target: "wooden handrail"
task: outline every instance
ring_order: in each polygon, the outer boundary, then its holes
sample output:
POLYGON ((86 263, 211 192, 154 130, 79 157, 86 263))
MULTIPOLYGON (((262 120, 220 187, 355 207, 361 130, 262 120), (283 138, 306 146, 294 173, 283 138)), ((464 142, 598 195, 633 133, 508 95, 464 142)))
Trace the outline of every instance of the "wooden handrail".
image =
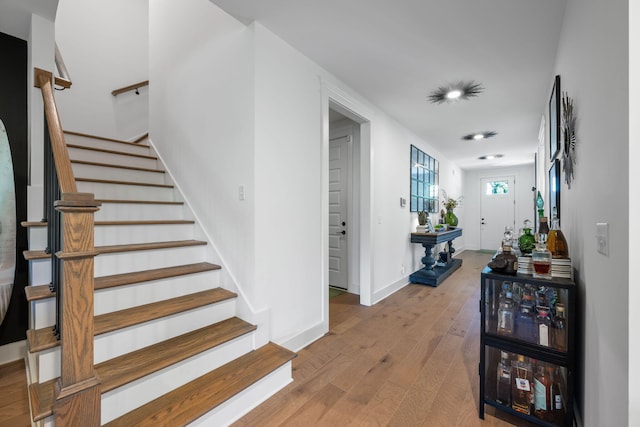
MULTIPOLYGON (((51 251, 60 250, 52 256, 52 270, 57 278, 61 271, 54 267, 59 262, 63 262, 62 275, 56 294, 59 318, 56 328, 60 335, 61 345, 61 362, 60 377, 55 388, 54 416, 56 427, 87 426, 99 426, 101 413, 101 392, 99 379, 96 375, 94 365, 94 258, 96 254, 94 244, 94 214, 99 208, 100 203, 95 200, 93 194, 78 192, 54 97, 53 76, 51 72, 35 68, 34 73, 34 85, 41 89, 51 149, 45 160, 53 158, 56 171, 45 183, 45 201, 49 183, 57 176, 61 195, 54 205, 62 220, 62 227, 48 225, 56 237, 62 232, 62 238, 55 237, 62 245, 55 244, 51 251)), ((56 195, 58 184, 54 185, 56 195)))
POLYGON ((48 124, 49 132, 51 139, 52 149, 57 171, 60 187, 62 193, 76 193, 77 189, 75 180, 65 141, 63 130, 60 121, 53 92, 53 76, 51 72, 36 68, 34 75, 34 85, 41 89, 44 104, 45 114, 48 124))
POLYGON ((148 80, 141 82, 127 86, 112 91, 111 94, 114 96, 130 91, 139 89, 139 88, 150 85, 149 84, 149 80, 148 80))

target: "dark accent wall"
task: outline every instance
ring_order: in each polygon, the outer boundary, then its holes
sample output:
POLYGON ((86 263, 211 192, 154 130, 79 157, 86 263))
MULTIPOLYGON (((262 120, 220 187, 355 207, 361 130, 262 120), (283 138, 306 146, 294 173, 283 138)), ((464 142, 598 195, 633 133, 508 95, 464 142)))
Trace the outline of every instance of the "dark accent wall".
POLYGON ((22 254, 27 248, 27 231, 18 224, 27 219, 28 150, 27 97, 27 42, 0 32, 0 54, 2 58, 2 64, 0 68, 0 81, 3 82, 0 97, 0 116, 6 128, 13 159, 16 201, 17 237, 16 271, 14 286, 8 311, 3 322, 0 326, 0 345, 25 339, 28 325, 28 306, 25 296, 24 288, 28 282, 28 265, 22 254))

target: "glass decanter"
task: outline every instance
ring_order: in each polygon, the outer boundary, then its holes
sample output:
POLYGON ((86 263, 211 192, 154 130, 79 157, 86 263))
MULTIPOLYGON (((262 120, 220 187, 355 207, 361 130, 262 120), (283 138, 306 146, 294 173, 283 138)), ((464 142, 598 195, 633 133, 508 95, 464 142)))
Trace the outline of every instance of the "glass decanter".
POLYGON ((532 253, 533 278, 551 279, 551 267, 552 253, 547 249, 546 234, 539 234, 539 241, 532 253))
POLYGON ((554 212, 551 223, 551 229, 548 236, 547 243, 547 247, 551 253, 553 258, 569 258, 569 254, 568 247, 565 237, 560 229, 559 220, 556 213, 554 207, 554 212))
POLYGON ((523 233, 518 240, 518 244, 520 251, 524 254, 530 254, 535 246, 535 236, 531 232, 531 221, 527 219, 524 222, 523 233))

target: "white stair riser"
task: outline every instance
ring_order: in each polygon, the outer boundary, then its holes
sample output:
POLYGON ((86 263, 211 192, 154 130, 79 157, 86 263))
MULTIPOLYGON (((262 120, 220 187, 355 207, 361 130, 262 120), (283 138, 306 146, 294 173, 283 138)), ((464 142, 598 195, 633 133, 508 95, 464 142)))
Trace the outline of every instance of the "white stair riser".
MULTIPOLYGON (((220 283, 220 273, 218 269, 210 271, 182 276, 103 289, 95 291, 94 306, 94 314, 98 315, 189 294, 218 287, 220 283)), ((34 301, 35 319, 35 328, 40 329, 55 324, 55 299, 51 299, 34 301)))
POLYGON ((93 193, 96 199, 114 199, 133 200, 156 201, 174 201, 175 194, 173 188, 118 184, 111 184, 91 182, 77 182, 77 187, 79 192, 93 193))
POLYGON ((149 225, 95 226, 94 246, 102 246, 122 244, 147 243, 162 241, 187 240, 193 239, 194 233, 194 224, 160 224, 156 225, 149 225))
POLYGON ((252 334, 246 334, 227 343, 199 354, 177 364, 159 371, 127 385, 111 391, 102 396, 102 413, 101 422, 105 423, 112 420, 197 378, 243 355, 252 350, 253 343, 252 334))
MULTIPOLYGON (((204 246, 197 246, 141 251, 101 254, 95 257, 94 262, 94 277, 167 267, 206 261, 204 246)), ((50 259, 30 261, 30 272, 33 285, 49 284, 51 280, 50 259)))
POLYGON ((166 184, 166 174, 154 172, 104 166, 90 165, 78 163, 72 163, 72 168, 74 173, 74 177, 79 177, 110 180, 115 179, 125 181, 140 182, 158 184, 166 184))
POLYGON ((152 148, 144 142, 134 145, 102 140, 94 138, 68 134, 65 134, 65 141, 67 144, 78 145, 89 147, 118 151, 142 155, 154 155, 152 148))
POLYGON ((42 227, 29 227, 28 232, 29 246, 30 250, 44 249, 47 245, 48 235, 48 230, 46 226, 42 227))
POLYGON ((169 220, 192 219, 186 214, 184 205, 147 204, 133 203, 103 203, 99 210, 94 214, 94 221, 117 220, 169 220))
POLYGON ((293 381, 291 374, 292 370, 292 362, 288 362, 277 369, 209 412, 188 425, 190 427, 207 427, 214 426, 221 427, 228 426, 265 401, 293 381))
POLYGON ((156 159, 144 157, 139 157, 113 153, 104 152, 80 148, 68 147, 70 159, 87 161, 105 163, 146 168, 154 169, 160 167, 160 162, 156 159))
MULTIPOLYGON (((96 336, 94 342, 94 363, 96 364, 156 343, 166 340, 229 318, 235 316, 235 300, 232 299, 159 319, 154 320, 137 325, 96 336)), ((41 353, 39 360, 39 383, 60 376, 60 348, 55 348, 41 353)))
POLYGON ((141 251, 101 254, 96 257, 94 263, 95 277, 152 269, 182 265, 205 261, 205 245, 194 246, 143 251, 141 251))
POLYGON ((29 262, 29 273, 30 281, 31 285, 36 285, 49 284, 51 281, 51 266, 50 259, 41 259, 39 260, 34 260, 29 262))

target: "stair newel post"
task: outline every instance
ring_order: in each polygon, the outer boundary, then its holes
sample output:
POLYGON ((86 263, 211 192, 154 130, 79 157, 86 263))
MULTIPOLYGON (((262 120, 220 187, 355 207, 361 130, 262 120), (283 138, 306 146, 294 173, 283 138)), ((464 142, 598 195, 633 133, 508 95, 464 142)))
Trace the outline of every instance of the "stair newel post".
POLYGON ((46 190, 49 204, 55 202, 55 210, 48 210, 50 234, 49 249, 52 253, 52 286, 58 280, 57 290, 58 320, 56 331, 59 335, 61 352, 61 374, 55 388, 53 413, 56 427, 100 426, 101 389, 94 367, 94 258, 96 254, 94 243, 94 214, 100 205, 91 194, 78 192, 54 96, 52 72, 35 68, 34 73, 34 84, 41 89, 48 132, 45 143, 50 146, 53 161, 47 168, 58 179, 48 176, 44 178, 52 181, 46 190))
POLYGON ((62 315, 61 322, 61 375, 56 388, 56 400, 54 411, 57 426, 100 426, 100 386, 94 370, 94 258, 97 254, 94 247, 94 215, 100 204, 94 200, 93 194, 83 193, 63 193, 62 199, 56 202, 56 209, 61 213, 63 234, 62 241, 62 250, 57 254, 62 263, 62 286, 64 290, 64 298, 61 302, 62 315))

